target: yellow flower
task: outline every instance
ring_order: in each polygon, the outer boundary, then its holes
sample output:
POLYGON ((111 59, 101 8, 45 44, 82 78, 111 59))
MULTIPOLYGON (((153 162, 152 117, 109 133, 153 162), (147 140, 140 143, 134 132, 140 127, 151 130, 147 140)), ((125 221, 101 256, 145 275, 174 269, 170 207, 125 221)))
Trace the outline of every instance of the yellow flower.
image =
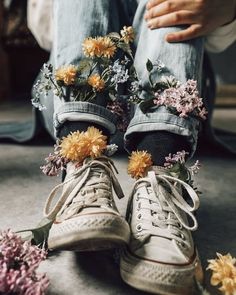
POLYGON ((95 57, 99 57, 101 56, 100 53, 99 45, 96 38, 92 38, 90 37, 85 39, 82 45, 85 56, 88 57, 94 58, 95 57))
POLYGON ((82 45, 85 56, 88 57, 92 58, 97 57, 101 57, 112 58, 116 51, 116 46, 112 40, 108 37, 97 37, 93 38, 89 37, 84 40, 83 45, 82 45))
POLYGON ((110 37, 100 37, 99 36, 98 41, 102 49, 101 52, 102 50, 102 56, 108 58, 109 58, 113 57, 116 51, 116 46, 113 41, 112 41, 110 37))
POLYGON ((153 164, 152 162, 151 155, 146 151, 134 151, 129 158, 128 170, 128 174, 130 174, 133 178, 137 179, 145 176, 149 167, 153 164))
POLYGON ((81 149, 79 145, 81 136, 82 132, 81 134, 79 131, 76 131, 63 138, 60 144, 60 155, 64 157, 71 161, 79 161, 83 160, 82 153, 81 149))
POLYGON ((214 286, 221 284, 220 290, 226 295, 236 295, 236 259, 231 256, 230 254, 224 255, 217 253, 217 255, 218 259, 213 259, 208 261, 209 263, 207 270, 208 269, 212 270, 211 284, 214 286))
POLYGON ((86 155, 91 157, 94 158, 101 156, 102 152, 106 149, 107 143, 107 137, 103 135, 101 131, 100 131, 96 128, 92 126, 88 128, 81 138, 81 144, 84 148, 86 155))
POLYGON ((64 157, 71 161, 81 162, 87 157, 91 157, 95 158, 101 156, 102 152, 106 149, 107 143, 107 137, 103 135, 101 131, 96 128, 92 126, 88 128, 86 132, 81 132, 77 131, 70 134, 62 139, 60 146, 60 154, 64 157))
POLYGON ((124 41, 124 42, 128 44, 129 43, 134 41, 135 35, 134 31, 132 26, 126 27, 128 26, 124 26, 122 30, 120 31, 122 38, 124 41))
POLYGON ((67 85, 73 85, 75 82, 76 77, 77 73, 77 67, 73 65, 66 65, 68 66, 63 66, 57 69, 55 73, 55 77, 57 81, 62 81, 67 85))
POLYGON ((91 75, 88 79, 88 84, 94 88, 95 90, 99 92, 103 90, 105 86, 105 82, 101 77, 99 74, 95 74, 91 75))

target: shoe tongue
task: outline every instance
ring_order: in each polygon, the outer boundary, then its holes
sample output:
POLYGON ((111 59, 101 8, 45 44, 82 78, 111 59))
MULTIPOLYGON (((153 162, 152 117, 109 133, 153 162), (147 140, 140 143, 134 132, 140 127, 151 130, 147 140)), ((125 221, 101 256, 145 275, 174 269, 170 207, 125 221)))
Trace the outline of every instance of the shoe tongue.
POLYGON ((164 168, 166 167, 160 166, 152 166, 150 169, 150 171, 154 171, 155 173, 155 174, 159 175, 168 174, 168 169, 164 168))
POLYGON ((78 163, 76 162, 69 162, 68 164, 67 162, 66 171, 66 178, 68 178, 74 173, 77 168, 78 170, 78 163))

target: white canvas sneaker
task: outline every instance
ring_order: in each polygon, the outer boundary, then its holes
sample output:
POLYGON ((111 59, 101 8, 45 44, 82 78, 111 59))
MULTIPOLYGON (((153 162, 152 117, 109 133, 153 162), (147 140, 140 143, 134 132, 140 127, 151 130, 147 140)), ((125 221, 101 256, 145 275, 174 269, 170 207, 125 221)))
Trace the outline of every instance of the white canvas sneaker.
POLYGON ((115 168, 113 162, 106 157, 101 157, 96 159, 86 159, 81 167, 76 168, 75 164, 69 163, 67 167, 67 175, 63 183, 54 188, 49 197, 46 203, 45 210, 46 217, 54 221, 49 233, 48 244, 49 249, 84 251, 99 250, 118 247, 122 244, 129 242, 130 234, 129 226, 125 219, 120 215, 116 207, 113 197, 113 187, 119 199, 123 197, 123 193, 117 179, 114 174, 112 168, 115 168), (62 187, 62 195, 50 211, 51 203, 57 192, 62 187))
POLYGON ((138 289, 155 294, 177 294, 182 295, 189 294, 194 294, 195 276, 197 276, 197 280, 202 280, 202 271, 197 252, 192 239, 191 232, 197 229, 197 222, 193 213, 199 206, 199 199, 196 193, 191 186, 184 182, 167 174, 167 170, 162 168, 153 167, 153 171, 149 171, 147 177, 137 180, 129 201, 127 218, 131 228, 131 241, 128 249, 122 253, 120 269, 123 280, 130 285, 138 289), (192 205, 188 204, 181 194, 183 188, 187 191, 192 201, 192 205), (191 221, 192 225, 188 225, 188 217, 191 221))

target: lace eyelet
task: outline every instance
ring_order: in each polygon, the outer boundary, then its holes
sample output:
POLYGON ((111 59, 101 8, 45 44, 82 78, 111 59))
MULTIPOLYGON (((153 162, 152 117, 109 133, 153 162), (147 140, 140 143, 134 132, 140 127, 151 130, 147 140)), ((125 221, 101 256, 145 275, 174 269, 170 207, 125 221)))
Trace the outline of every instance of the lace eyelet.
POLYGON ((178 223, 178 228, 180 229, 184 228, 183 227, 181 223, 178 223))
POLYGON ((139 199, 140 193, 137 193, 136 196, 135 200, 138 201, 139 201, 139 199))
POLYGON ((80 192, 83 197, 85 195, 85 191, 82 191, 80 192))
POLYGON ((141 205, 140 201, 137 205, 137 210, 139 211, 141 209, 141 205))
POLYGON ((142 216, 142 215, 143 214, 139 213, 136 218, 138 219, 136 220, 141 220, 142 216))
POLYGON ((142 229, 142 224, 140 222, 138 225, 137 223, 136 229, 138 232, 142 231, 143 227, 142 229))
POLYGON ((180 236, 184 242, 186 239, 185 235, 181 233, 180 236))
POLYGON ((187 248, 186 244, 182 242, 181 245, 185 250, 187 248))

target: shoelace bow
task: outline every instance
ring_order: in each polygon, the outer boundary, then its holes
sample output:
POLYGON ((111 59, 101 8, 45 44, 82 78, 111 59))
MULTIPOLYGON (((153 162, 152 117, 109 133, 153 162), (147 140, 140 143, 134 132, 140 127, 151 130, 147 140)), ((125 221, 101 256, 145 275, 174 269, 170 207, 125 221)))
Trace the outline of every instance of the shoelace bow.
POLYGON ((78 204, 76 204, 76 211, 87 206, 96 206, 100 205, 105 202, 109 201, 108 197, 111 195, 111 190, 110 186, 103 182, 102 183, 102 179, 98 179, 98 175, 105 172, 109 177, 110 175, 111 183, 118 198, 123 198, 124 196, 123 192, 117 179, 113 171, 113 168, 117 174, 118 172, 114 165, 113 161, 106 157, 102 157, 95 159, 91 160, 89 159, 85 159, 82 166, 74 171, 71 176, 62 183, 56 186, 51 192, 46 202, 44 211, 44 215, 49 219, 54 220, 59 211, 62 211, 77 198, 78 193, 80 192, 80 199, 78 199, 78 204), (62 193, 61 195, 52 209, 50 209, 53 200, 57 195, 58 191, 62 189, 62 193), (102 195, 90 193, 88 199, 86 193, 88 191, 92 192, 97 190, 101 190, 104 191, 102 195), (81 200, 81 193, 84 196, 81 200), (101 198, 100 202, 96 202, 101 198))
MULTIPOLYGON (((137 226, 135 236, 139 239, 138 247, 145 242, 152 236, 158 236, 170 239, 174 239, 183 244, 183 236, 180 230, 184 228, 191 231, 197 230, 198 224, 193 212, 199 208, 199 197, 193 188, 185 182, 177 178, 164 174, 157 174, 153 171, 148 172, 148 177, 138 180, 133 189, 131 196, 134 196, 136 190, 141 186, 145 185, 148 193, 148 200, 149 204, 147 204, 147 198, 143 198, 140 194, 137 199, 140 199, 138 210, 149 210, 150 212, 149 216, 145 219, 140 212, 137 216, 141 223, 137 226), (180 187, 186 189, 192 202, 192 206, 187 203, 187 202, 176 188, 176 183, 180 187), (180 210, 187 214, 193 223, 191 227, 180 213, 180 210), (168 232, 166 229, 170 224, 168 232), (150 217, 152 222, 150 223, 150 217)), ((130 198, 130 205, 132 201, 132 197, 130 198)))

